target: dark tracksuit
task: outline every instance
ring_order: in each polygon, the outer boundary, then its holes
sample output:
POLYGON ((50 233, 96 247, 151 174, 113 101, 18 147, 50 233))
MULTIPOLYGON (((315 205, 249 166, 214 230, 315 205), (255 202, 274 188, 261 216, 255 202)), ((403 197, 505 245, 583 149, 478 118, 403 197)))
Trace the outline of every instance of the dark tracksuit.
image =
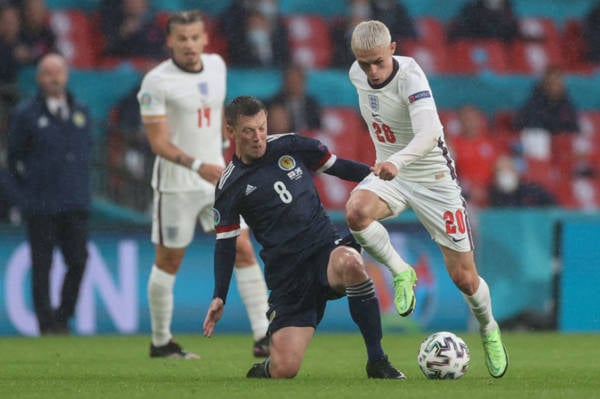
POLYGON ((31 250, 33 302, 41 333, 66 332, 68 319, 73 315, 88 255, 87 247, 89 210, 91 202, 90 175, 90 163, 92 139, 90 118, 87 107, 68 96, 69 116, 66 120, 51 114, 47 107, 45 98, 40 94, 35 98, 21 103, 16 109, 12 118, 8 139, 9 169, 18 182, 21 200, 20 207, 27 223, 27 232, 31 250), (49 273, 51 268, 54 246, 59 246, 68 269, 63 282, 60 306, 54 311, 51 306, 49 291, 49 273))

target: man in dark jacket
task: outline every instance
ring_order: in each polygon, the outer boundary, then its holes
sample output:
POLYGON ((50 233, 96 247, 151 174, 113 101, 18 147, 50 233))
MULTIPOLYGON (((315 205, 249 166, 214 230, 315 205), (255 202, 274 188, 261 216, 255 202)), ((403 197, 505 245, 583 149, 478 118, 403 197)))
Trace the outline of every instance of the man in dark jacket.
POLYGON ((577 110, 573 104, 567 91, 565 85, 562 71, 558 67, 551 66, 545 72, 540 82, 535 85, 529 97, 523 106, 519 109, 515 118, 515 126, 517 129, 532 128, 539 128, 544 129, 553 134, 563 132, 574 133, 579 131, 578 118, 577 110))
POLYGON ((21 103, 15 110, 9 132, 8 158, 10 171, 18 182, 22 200, 19 206, 25 218, 28 238, 31 250, 33 302, 41 334, 69 334, 68 321, 73 315, 87 259, 87 245, 89 210, 91 201, 90 180, 90 155, 92 142, 90 120, 87 107, 73 99, 66 89, 68 70, 65 59, 57 54, 48 54, 39 61, 37 72, 37 79, 40 91, 36 98, 21 103), (56 309, 52 309, 49 292, 49 276, 54 246, 59 246, 68 269, 63 282, 60 306, 56 309))

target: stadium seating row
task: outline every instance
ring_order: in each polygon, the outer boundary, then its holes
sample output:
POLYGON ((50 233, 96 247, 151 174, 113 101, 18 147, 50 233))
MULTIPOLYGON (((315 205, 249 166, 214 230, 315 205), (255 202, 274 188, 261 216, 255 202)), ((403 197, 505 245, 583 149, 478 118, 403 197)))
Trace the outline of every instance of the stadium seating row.
MULTIPOLYGON (((527 37, 508 44, 493 40, 460 40, 447 45, 443 21, 430 17, 416 18, 419 40, 405 40, 400 42, 400 53, 415 57, 426 71, 434 73, 471 74, 487 70, 502 73, 536 74, 544 70, 548 64, 558 65, 576 73, 592 72, 595 67, 583 60, 584 45, 581 33, 581 23, 577 20, 570 20, 561 31, 550 18, 524 18, 520 20, 521 30, 527 37)), ((96 14, 89 15, 78 9, 51 11, 51 26, 57 34, 59 48, 67 57, 73 66, 80 68, 112 67, 123 60, 102 55, 103 41, 96 14)), ((332 63, 333 46, 327 18, 317 14, 296 14, 285 17, 289 33, 289 43, 293 60, 311 68, 328 68, 332 63)), ((218 29, 218 18, 207 18, 207 29, 211 38, 207 50, 227 56, 228 42, 218 29)), ((162 25, 166 22, 167 12, 157 13, 157 18, 162 25)), ((144 66, 146 59, 127 60, 137 66, 144 66)))

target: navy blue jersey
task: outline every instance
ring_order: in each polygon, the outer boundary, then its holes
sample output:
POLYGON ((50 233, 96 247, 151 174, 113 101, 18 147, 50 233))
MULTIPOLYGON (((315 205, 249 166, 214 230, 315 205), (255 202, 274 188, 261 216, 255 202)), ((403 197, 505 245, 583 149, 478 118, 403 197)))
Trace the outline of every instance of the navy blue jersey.
POLYGON ((339 236, 323 208, 312 179, 313 172, 323 172, 350 181, 359 182, 371 172, 369 166, 359 162, 335 157, 320 141, 292 134, 268 136, 265 154, 247 166, 235 157, 223 172, 216 189, 214 210, 217 238, 214 263, 215 281, 214 297, 219 297, 225 302, 233 269, 235 257, 235 239, 240 232, 240 214, 252 229, 256 238, 263 248, 260 254, 264 262, 266 281, 273 294, 275 290, 298 297, 292 293, 301 292, 308 275, 319 269, 309 261, 318 252, 331 248, 339 236))
POLYGON ((305 257, 315 249, 338 238, 338 234, 324 210, 311 175, 316 171, 327 169, 337 160, 320 141, 292 134, 268 136, 265 155, 249 165, 243 164, 236 156, 224 171, 216 189, 215 204, 215 219, 217 239, 229 238, 239 234, 241 214, 262 247, 260 255, 264 262, 267 282, 270 287, 276 286, 292 272, 283 270, 291 257, 305 257))

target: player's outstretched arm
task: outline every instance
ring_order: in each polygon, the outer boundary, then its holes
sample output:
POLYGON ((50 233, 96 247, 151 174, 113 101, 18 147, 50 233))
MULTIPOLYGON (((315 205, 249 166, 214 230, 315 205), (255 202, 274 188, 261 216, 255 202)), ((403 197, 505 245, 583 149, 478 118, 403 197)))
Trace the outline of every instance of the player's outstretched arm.
POLYGON ((212 335, 216 324, 222 316, 224 310, 224 306, 228 292, 234 265, 236 250, 236 240, 237 236, 219 239, 216 240, 214 255, 214 273, 215 281, 213 297, 205 318, 203 325, 203 334, 208 337, 212 335))
POLYGON ((342 158, 337 158, 333 164, 329 168, 324 170, 323 172, 328 174, 333 175, 345 180, 351 181, 358 182, 362 180, 370 173, 370 169, 369 165, 359 162, 342 158))

